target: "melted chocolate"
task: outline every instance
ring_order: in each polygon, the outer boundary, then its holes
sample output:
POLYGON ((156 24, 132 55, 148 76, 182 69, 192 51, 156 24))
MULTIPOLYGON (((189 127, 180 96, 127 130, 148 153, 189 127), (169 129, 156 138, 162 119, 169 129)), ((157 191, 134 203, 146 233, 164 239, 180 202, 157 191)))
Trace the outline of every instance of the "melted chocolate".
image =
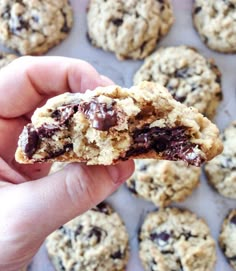
POLYGON ((55 132, 60 130, 60 126, 59 125, 51 124, 43 124, 42 126, 37 129, 37 133, 40 138, 48 138, 52 137, 55 133, 55 132))
POLYGON ((39 138, 37 133, 32 124, 27 124, 29 125, 25 126, 21 136, 20 145, 21 148, 29 159, 32 157, 36 150, 39 143, 39 138))
POLYGON ((61 124, 66 124, 73 115, 73 114, 77 112, 78 106, 74 105, 66 105, 58 108, 58 109, 53 112, 52 111, 51 117, 53 118, 61 124))
POLYGON ((197 166, 200 166, 204 159, 202 158, 194 152, 195 144, 189 142, 189 138, 186 133, 187 128, 182 126, 173 128, 165 128, 155 127, 151 128, 145 127, 141 129, 136 129, 133 133, 133 141, 134 143, 131 149, 127 151, 125 157, 122 159, 125 160, 129 158, 129 157, 147 153, 151 150, 155 150, 156 152, 161 153, 163 159, 172 160, 181 160, 185 161, 189 164, 197 166))
POLYGON ((112 211, 106 203, 102 202, 99 204, 94 208, 91 209, 94 211, 95 211, 103 213, 107 215, 109 215, 113 212, 112 211))
POLYGON ((116 126, 118 121, 117 116, 116 110, 114 108, 114 104, 108 107, 106 103, 100 103, 96 100, 94 100, 89 103, 85 102, 79 104, 78 110, 85 114, 90 121, 91 121, 92 127, 98 130, 104 131, 108 131, 111 127, 116 126))

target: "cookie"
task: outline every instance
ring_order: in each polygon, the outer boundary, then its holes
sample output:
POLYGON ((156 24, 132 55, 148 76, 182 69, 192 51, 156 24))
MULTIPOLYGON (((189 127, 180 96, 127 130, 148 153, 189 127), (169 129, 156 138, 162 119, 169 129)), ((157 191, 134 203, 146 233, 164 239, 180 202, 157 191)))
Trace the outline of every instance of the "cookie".
POLYGON ((0 69, 11 63, 11 62, 19 56, 12 54, 11 54, 0 52, 0 69))
POLYGON ((142 59, 151 53, 154 49, 158 40, 165 35, 166 35, 173 23, 173 12, 170 0, 134 0, 130 1, 122 0, 118 1, 114 0, 105 1, 95 0, 90 0, 87 13, 88 35, 89 40, 94 46, 102 48, 104 50, 114 52, 119 60, 130 58, 135 59, 142 59))
POLYGON ((224 147, 222 154, 212 160, 205 165, 205 170, 208 180, 212 187, 218 191, 223 196, 236 199, 236 121, 234 121, 224 131, 221 136, 224 147))
POLYGON ((167 208, 148 214, 148 215, 143 223, 139 237, 140 241, 139 253, 144 269, 148 271, 152 270, 159 271, 178 271, 182 270, 187 271, 213 271, 216 260, 216 253, 215 242, 211 236, 209 228, 205 222, 194 214, 186 210, 182 210, 175 208, 167 208))
POLYGON ((188 166, 183 162, 162 161, 147 159, 141 159, 135 161, 135 171, 133 175, 126 183, 130 191, 135 195, 152 202, 158 206, 166 206, 174 202, 180 202, 185 200, 193 191, 199 184, 201 169, 193 166, 188 166))
POLYGON ((72 10, 68 0, 23 0, 19 1, 15 0, 5 0, 0 2, 0 42, 12 49, 23 55, 33 54, 34 55, 40 55, 48 51, 52 47, 56 45, 66 38, 72 26, 73 17, 72 10))
POLYGON ((193 21, 194 25, 202 40, 210 49, 220 52, 225 53, 236 53, 236 19, 235 21, 236 13, 236 0, 229 0, 225 1, 219 0, 195 0, 193 7, 193 21))
POLYGON ((217 127, 193 108, 189 108, 173 99, 168 90, 158 84, 150 82, 144 82, 139 85, 126 89, 115 85, 97 88, 93 91, 88 90, 84 93, 66 93, 50 99, 45 106, 36 110, 32 117, 32 123, 25 126, 20 136, 16 153, 16 161, 23 163, 50 162, 61 161, 70 162, 75 161, 90 164, 101 164, 106 165, 113 164, 119 161, 136 158, 152 158, 170 160, 182 160, 193 165, 200 166, 204 161, 209 160, 222 151, 222 144, 218 136, 219 131, 217 127))
POLYGON ((199 112, 212 119, 214 116, 219 103, 222 99, 221 84, 221 74, 218 68, 212 59, 207 59, 197 52, 197 50, 191 47, 185 46, 178 46, 176 47, 168 47, 160 49, 146 59, 144 63, 134 76, 134 83, 137 84, 144 80, 158 82, 167 88, 176 100, 189 106, 193 106, 198 109, 199 112))
POLYGON ((219 238, 219 242, 220 246, 228 261, 234 270, 236 270, 236 245, 235 247, 236 241, 236 210, 231 210, 230 212, 225 219, 223 224, 219 238))
POLYGON ((120 217, 109 205, 103 203, 90 210, 61 227, 53 233, 47 238, 46 244, 49 255, 57 271, 123 271, 128 261, 129 255, 128 235, 125 227, 120 217))

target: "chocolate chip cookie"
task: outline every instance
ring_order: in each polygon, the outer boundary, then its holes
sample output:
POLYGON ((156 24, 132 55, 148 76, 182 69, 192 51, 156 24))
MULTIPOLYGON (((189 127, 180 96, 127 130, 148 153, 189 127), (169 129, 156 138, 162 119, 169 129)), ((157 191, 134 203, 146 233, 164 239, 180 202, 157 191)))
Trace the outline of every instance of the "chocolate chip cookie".
POLYGON ((230 212, 225 219, 223 224, 219 238, 219 243, 222 250, 233 269, 236 270, 236 222, 236 210, 231 210, 230 212))
POLYGON ((194 214, 186 210, 182 210, 175 208, 167 208, 148 214, 142 226, 139 237, 140 243, 139 253, 144 269, 148 271, 152 270, 159 271, 178 271, 182 270, 189 271, 213 271, 216 260, 216 253, 215 242, 211 236, 209 228, 205 222, 194 214))
POLYGON ((188 166, 183 162, 162 161, 147 159, 141 159, 135 161, 135 171, 133 175, 127 182, 128 189, 135 195, 145 199, 151 201, 158 206, 166 206, 174 202, 180 202, 186 199, 193 191, 197 187, 199 183, 201 169, 193 166, 188 166))
POLYGON ((123 271, 128 261, 129 255, 128 235, 125 227, 119 215, 108 205, 103 202, 96 207, 90 210, 61 227, 48 237, 46 243, 49 255, 57 271, 70 271, 74 270, 79 271, 123 271))
POLYGON ((168 32, 173 22, 173 12, 170 0, 136 0, 130 1, 122 0, 118 1, 114 0, 105 1, 95 0, 90 0, 87 13, 88 35, 90 42, 95 46, 115 53, 118 59, 125 59, 129 58, 136 59, 142 59, 153 51, 158 40, 168 32))
POLYGON ((193 108, 189 108, 173 99, 168 90, 158 84, 151 82, 144 82, 129 89, 119 87, 115 85, 97 88, 93 91, 88 90, 84 93, 66 93, 50 99, 45 106, 36 110, 32 117, 32 123, 25 126, 20 136, 16 153, 16 161, 23 163, 29 163, 62 161, 69 162, 76 161, 91 164, 101 164, 106 165, 113 164, 119 161, 136 158, 152 158, 170 160, 182 160, 193 165, 200 166, 204 161, 209 160, 222 151, 222 144, 218 136, 219 132, 217 127, 193 108))
POLYGON ((205 165, 205 170, 209 183, 223 196, 236 199, 236 121, 234 121, 224 131, 221 136, 223 142, 224 148, 222 154, 212 160, 205 165))
POLYGON ((221 0, 195 0, 193 7, 193 22, 202 40, 210 49, 225 53, 236 53, 236 22, 235 18, 236 16, 236 0, 229 0, 225 1, 221 0))
POLYGON ((11 63, 11 62, 19 56, 12 54, 11 54, 0 52, 0 69, 11 63))
POLYGON ((199 110, 199 112, 212 119, 214 116, 219 103, 222 99, 221 84, 221 74, 218 68, 212 59, 207 59, 196 51, 198 50, 191 47, 185 46, 179 46, 175 47, 168 47, 160 49, 146 59, 144 63, 134 76, 134 83, 137 84, 144 80, 157 82, 165 86, 170 92, 176 100, 189 106, 193 106, 199 110))
POLYGON ((99 87, 93 91, 88 91, 84 94, 78 93, 66 93, 50 99, 45 106, 36 110, 32 118, 32 123, 25 127, 19 139, 19 147, 16 154, 17 161, 25 163, 65 161, 78 161, 90 164, 101 164, 108 165, 118 161, 136 158, 156 158, 170 160, 183 160, 192 165, 200 166, 203 161, 211 159, 222 151, 222 144, 218 137, 218 130, 215 125, 205 118, 193 108, 189 108, 175 101, 168 91, 160 85, 150 82, 146 82, 128 89, 117 86, 99 87))
POLYGON ((40 55, 48 51, 52 47, 56 45, 66 38, 72 26, 72 9, 68 0, 19 0, 21 1, 13 0, 0 1, 0 42, 12 49, 23 55, 33 54, 34 55, 40 55))

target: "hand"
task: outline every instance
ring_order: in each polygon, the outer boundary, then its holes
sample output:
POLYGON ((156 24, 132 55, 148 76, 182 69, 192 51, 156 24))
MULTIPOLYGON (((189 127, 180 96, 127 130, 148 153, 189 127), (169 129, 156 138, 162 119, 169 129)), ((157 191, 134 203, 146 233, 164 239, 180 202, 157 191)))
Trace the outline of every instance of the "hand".
POLYGON ((43 104, 49 98, 67 91, 74 92, 82 92, 88 89, 93 89, 97 86, 103 86, 113 83, 108 79, 99 75, 89 64, 84 61, 60 57, 21 57, 0 71, 0 271, 15 271, 19 269, 30 261, 48 235, 63 224, 100 202, 120 186, 132 173, 134 166, 131 161, 121 163, 115 166, 86 166, 82 164, 72 164, 52 175, 46 176, 50 168, 50 164, 21 165, 15 162, 14 157, 19 135, 26 124, 30 122, 30 118, 34 110, 43 104))

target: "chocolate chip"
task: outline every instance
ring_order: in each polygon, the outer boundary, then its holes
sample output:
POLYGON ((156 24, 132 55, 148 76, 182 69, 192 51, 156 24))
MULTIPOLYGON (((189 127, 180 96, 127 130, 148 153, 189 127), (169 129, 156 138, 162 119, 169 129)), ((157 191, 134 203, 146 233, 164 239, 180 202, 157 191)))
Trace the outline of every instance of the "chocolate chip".
POLYGON ((74 114, 77 112, 78 108, 78 106, 74 105, 65 105, 60 107, 59 107, 54 111, 52 112, 51 117, 53 118, 61 124, 68 124, 68 122, 73 115, 74 114))
POLYGON ((56 150, 50 151, 49 149, 47 159, 52 159, 64 154, 65 153, 71 151, 73 148, 73 144, 71 143, 66 144, 63 148, 63 149, 56 150))
POLYGON ((83 229, 83 225, 78 225, 78 226, 75 232, 75 235, 80 235, 83 229))
POLYGON ((236 225, 236 215, 232 217, 230 221, 230 223, 236 225))
POLYGON ((172 95, 175 100, 181 103, 182 103, 186 100, 186 96, 182 96, 182 97, 175 94, 173 95, 172 95))
POLYGON ((65 271, 66 270, 61 259, 59 257, 58 260, 58 264, 61 271, 65 271))
POLYGON ((174 76, 178 78, 185 78, 189 77, 188 71, 189 73, 189 68, 185 67, 187 68, 183 68, 176 70, 174 76))
POLYGON ((91 209, 94 211, 96 211, 109 215, 112 213, 111 207, 110 209, 109 207, 106 203, 102 202, 99 204, 94 208, 91 209))
POLYGON ((38 128, 37 129, 37 133, 40 138, 49 138, 53 136, 56 132, 60 130, 60 126, 59 125, 51 124, 45 124, 47 123, 44 124, 38 128))
POLYGON ((226 258, 230 261, 236 261, 236 256, 232 256, 234 257, 228 257, 226 258))
POLYGON ((165 232, 158 233, 160 234, 156 233, 151 233, 150 235, 150 239, 154 242, 161 246, 166 245, 166 244, 171 236, 171 235, 164 231, 165 232))
POLYGON ((117 18, 115 19, 113 19, 112 22, 114 25, 119 26, 123 24, 123 19, 117 18))
POLYGON ((180 234, 180 236, 184 236, 185 240, 189 240, 191 238, 195 238, 198 236, 196 235, 192 235, 191 232, 184 232, 180 234))
POLYGON ((110 257, 113 259, 120 259, 124 258, 124 254, 120 252, 122 251, 119 250, 114 253, 112 254, 111 255, 110 257))
POLYGON ((195 14, 199 13, 202 9, 199 5, 198 7, 195 7, 194 12, 195 14))
POLYGON ((102 229, 96 226, 94 226, 90 231, 88 237, 89 238, 93 237, 94 236, 96 237, 97 241, 97 243, 100 243, 101 242, 102 234, 105 233, 107 235, 105 231, 102 229))
POLYGON ((64 33, 69 33, 70 31, 70 27, 68 25, 66 13, 61 9, 61 12, 64 18, 64 23, 61 29, 59 30, 64 33))
POLYGON ((129 182, 128 188, 129 190, 130 191, 135 194, 137 195, 136 184, 134 179, 131 179, 129 182))
POLYGON ((147 165, 143 165, 138 169, 141 171, 146 171, 148 167, 147 165))
POLYGON ((29 22, 24 20, 20 15, 18 18, 18 25, 16 26, 11 27, 11 32, 16 33, 14 32, 18 32, 24 29, 27 29, 25 30, 29 29, 29 22))
POLYGON ((115 103, 109 106, 108 105, 104 103, 100 103, 96 100, 95 99, 89 103, 85 102, 81 103, 80 102, 78 110, 84 113, 89 119, 92 123, 92 127, 98 130, 104 131, 108 131, 113 126, 117 125, 118 120, 116 111, 114 107, 115 103))
POLYGON ((88 32, 86 33, 86 37, 89 43, 92 44, 92 40, 88 32))
POLYGON ((39 143, 39 138, 37 133, 33 125, 32 124, 28 124, 28 125, 24 127, 23 131, 20 137, 20 140, 19 144, 21 148, 26 155, 29 159, 32 158, 33 154, 35 153, 39 143))

